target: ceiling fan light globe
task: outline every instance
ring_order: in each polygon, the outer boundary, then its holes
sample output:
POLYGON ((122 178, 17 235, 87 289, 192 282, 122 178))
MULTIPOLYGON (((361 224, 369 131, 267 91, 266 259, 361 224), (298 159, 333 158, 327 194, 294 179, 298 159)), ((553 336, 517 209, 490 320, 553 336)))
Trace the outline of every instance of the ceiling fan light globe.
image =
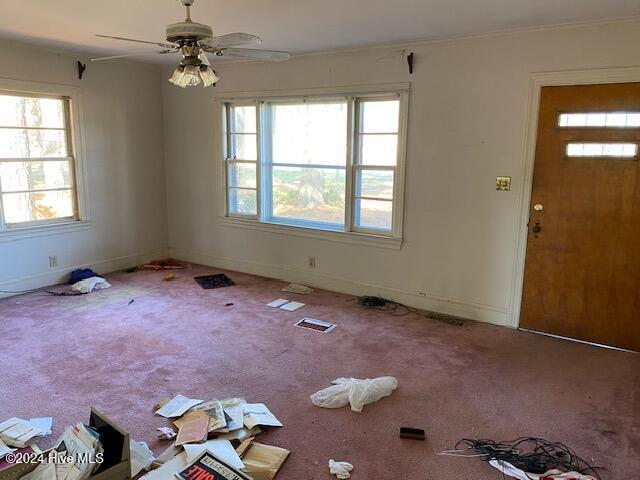
POLYGON ((200 75, 203 82, 203 87, 208 87, 218 82, 220 78, 211 68, 207 66, 200 67, 200 75))
POLYGON ((181 86, 180 82, 182 78, 183 70, 181 66, 179 66, 179 67, 175 69, 172 75, 169 79, 169 82, 177 86, 181 86))

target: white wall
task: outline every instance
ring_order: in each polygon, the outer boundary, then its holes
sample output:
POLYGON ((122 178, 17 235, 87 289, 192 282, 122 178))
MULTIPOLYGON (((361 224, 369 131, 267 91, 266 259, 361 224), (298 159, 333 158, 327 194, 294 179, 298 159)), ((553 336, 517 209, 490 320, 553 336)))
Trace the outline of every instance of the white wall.
POLYGON ((102 272, 137 264, 153 256, 165 254, 167 243, 166 200, 163 150, 162 87, 159 67, 128 62, 89 63, 87 58, 49 52, 11 43, 0 43, 0 77, 57 84, 75 85, 81 87, 84 124, 84 160, 86 164, 88 195, 91 218, 90 227, 84 230, 18 240, 0 241, 0 291, 37 287, 58 282, 64 274, 78 266, 90 265, 102 272), (77 77, 76 60, 89 64, 82 80, 77 77), (50 269, 48 255, 58 255, 58 267, 50 269))
POLYGON ((402 47, 302 56, 282 64, 240 63, 215 66, 222 79, 216 88, 180 90, 164 82, 166 167, 168 184, 169 243, 173 256, 354 293, 382 294, 416 306, 501 324, 510 324, 517 237, 525 223, 518 220, 522 192, 525 128, 531 72, 602 68, 640 65, 640 21, 634 20, 426 43, 408 48, 415 53, 415 74, 408 75, 402 47), (215 92, 236 92, 337 86, 411 81, 404 232, 405 243, 400 251, 288 236, 221 225, 216 219, 223 196, 217 190, 219 170, 216 166, 215 118, 213 104, 215 92), (512 192, 496 192, 495 176, 513 176, 512 192), (317 269, 306 268, 307 256, 317 256, 317 269))

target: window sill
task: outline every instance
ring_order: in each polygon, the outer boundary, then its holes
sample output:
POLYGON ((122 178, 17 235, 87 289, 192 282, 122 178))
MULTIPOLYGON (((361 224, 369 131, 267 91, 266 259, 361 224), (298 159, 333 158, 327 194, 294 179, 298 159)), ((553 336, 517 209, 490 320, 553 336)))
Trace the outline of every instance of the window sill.
POLYGON ((381 248, 400 250, 402 245, 402 239, 378 235, 353 232, 341 232, 301 226, 295 226, 284 224, 263 222, 251 219, 246 219, 230 217, 218 217, 219 222, 222 226, 236 228, 240 228, 305 238, 311 238, 330 241, 381 248))
POLYGON ((56 224, 33 226, 0 231, 0 243, 51 235, 60 234, 90 229, 91 221, 71 221, 69 222, 56 224))

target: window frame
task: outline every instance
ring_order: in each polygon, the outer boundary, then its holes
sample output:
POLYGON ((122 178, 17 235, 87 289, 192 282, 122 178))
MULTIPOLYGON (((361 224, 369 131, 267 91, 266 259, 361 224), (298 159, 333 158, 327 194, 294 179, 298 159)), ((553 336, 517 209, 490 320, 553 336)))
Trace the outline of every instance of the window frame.
POLYGON ((222 161, 218 163, 224 171, 219 185, 224 206, 218 218, 224 225, 270 231, 291 233, 305 237, 317 237, 392 248, 400 248, 403 234, 404 186, 405 179, 409 89, 409 83, 391 84, 269 92, 245 92, 216 95, 215 101, 222 120, 219 138, 221 142, 220 154, 222 161), (307 101, 327 101, 347 99, 347 138, 345 170, 345 220, 339 229, 332 229, 318 222, 299 220, 288 221, 279 217, 269 217, 271 207, 267 188, 261 188, 268 181, 263 153, 270 150, 270 135, 264 135, 263 125, 268 128, 268 121, 263 104, 267 102, 277 103, 307 101), (227 151, 228 139, 227 126, 229 122, 227 115, 229 105, 237 105, 251 103, 256 105, 258 162, 257 167, 257 216, 238 215, 229 211, 229 188, 227 151), (385 100, 399 99, 397 158, 395 166, 371 166, 359 164, 358 132, 359 100, 376 99, 385 100), (357 227, 355 214, 356 206, 356 183, 358 170, 394 170, 393 200, 391 230, 357 227))
MULTIPOLYGON (((0 78, 0 94, 33 97, 63 99, 64 105, 64 128, 67 147, 67 156, 58 158, 32 159, 30 161, 56 161, 65 160, 70 162, 72 182, 71 188, 75 212, 73 216, 48 220, 39 220, 9 224, 5 223, 1 197, 0 200, 0 242, 11 240, 16 238, 46 235, 63 231, 88 228, 89 224, 89 208, 86 196, 86 177, 83 159, 84 147, 82 125, 81 92, 79 87, 0 78)), ((4 159, 0 161, 21 161, 17 159, 4 159)), ((31 159, 22 159, 28 162, 31 159)))

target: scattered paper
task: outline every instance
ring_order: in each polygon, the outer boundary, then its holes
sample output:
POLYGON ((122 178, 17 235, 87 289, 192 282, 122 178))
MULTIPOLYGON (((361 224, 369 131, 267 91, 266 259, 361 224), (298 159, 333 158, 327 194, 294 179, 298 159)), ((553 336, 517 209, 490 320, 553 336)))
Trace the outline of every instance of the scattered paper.
POLYGON ((148 470, 155 459, 153 453, 145 442, 139 442, 131 439, 129 443, 130 447, 131 477, 135 477, 142 469, 148 470))
POLYGON ((293 293, 302 294, 304 295, 312 293, 314 291, 310 287, 303 285, 292 283, 282 289, 282 291, 293 293))
POLYGON ((161 433, 158 436, 158 438, 171 439, 176 438, 177 434, 174 430, 168 427, 158 427, 160 428, 155 429, 161 433))
POLYGON ((180 417, 189 409, 203 402, 203 400, 191 399, 181 395, 176 395, 159 409, 155 413, 166 418, 180 417))
POLYGON ((37 437, 42 435, 42 431, 28 421, 15 417, 14 417, 0 423, 0 440, 10 446, 21 448, 25 447, 37 437))
POLYGON ((230 398, 221 401, 224 412, 228 418, 226 427, 218 431, 225 433, 233 431, 242 428, 244 425, 243 417, 244 417, 243 405, 246 403, 244 399, 240 398, 230 398))
POLYGON ((213 439, 199 444, 185 444, 183 447, 187 455, 187 461, 192 462, 205 451, 209 452, 218 459, 226 463, 232 467, 240 469, 244 468, 245 466, 238 454, 229 440, 219 439, 213 439))
POLYGON ((12 453, 16 450, 9 447, 1 440, 0 441, 0 459, 4 458, 8 453, 12 453))
POLYGON ((269 411, 265 404, 260 403, 251 404, 247 403, 243 405, 244 419, 244 425, 250 429, 258 425, 269 426, 276 426, 280 427, 284 425, 269 411))
POLYGON ((192 411, 180 419, 179 428, 175 444, 178 446, 188 443, 201 442, 205 440, 208 434, 209 416, 201 411, 192 411))
POLYGON ((227 424, 222 405, 220 401, 214 399, 200 404, 190 409, 190 412, 196 411, 200 411, 206 414, 209 418, 209 422, 208 431, 210 432, 224 428, 227 424))
POLYGON ((285 304, 289 302, 289 300, 283 299, 278 299, 266 305, 268 306, 276 308, 278 308, 285 304))
POLYGON ((52 433, 52 417, 39 417, 37 418, 31 418, 29 421, 30 423, 40 429, 43 435, 48 435, 52 433))
POLYGON ((273 480, 276 476, 278 471, 284 463, 290 451, 279 447, 261 444, 253 441, 247 448, 242 457, 245 467, 244 471, 255 480, 273 480))
POLYGON ((181 452, 165 463, 160 467, 151 471, 139 479, 141 480, 171 480, 176 478, 175 475, 189 464, 187 460, 186 452, 181 452))
POLYGON ((184 469, 176 474, 177 479, 188 480, 212 479, 221 480, 253 480, 249 476, 225 463, 217 458, 209 452, 205 451, 184 469))
POLYGON ((294 311, 301 307, 305 305, 304 303, 282 299, 278 299, 266 305, 272 307, 277 308, 288 311, 294 311))

